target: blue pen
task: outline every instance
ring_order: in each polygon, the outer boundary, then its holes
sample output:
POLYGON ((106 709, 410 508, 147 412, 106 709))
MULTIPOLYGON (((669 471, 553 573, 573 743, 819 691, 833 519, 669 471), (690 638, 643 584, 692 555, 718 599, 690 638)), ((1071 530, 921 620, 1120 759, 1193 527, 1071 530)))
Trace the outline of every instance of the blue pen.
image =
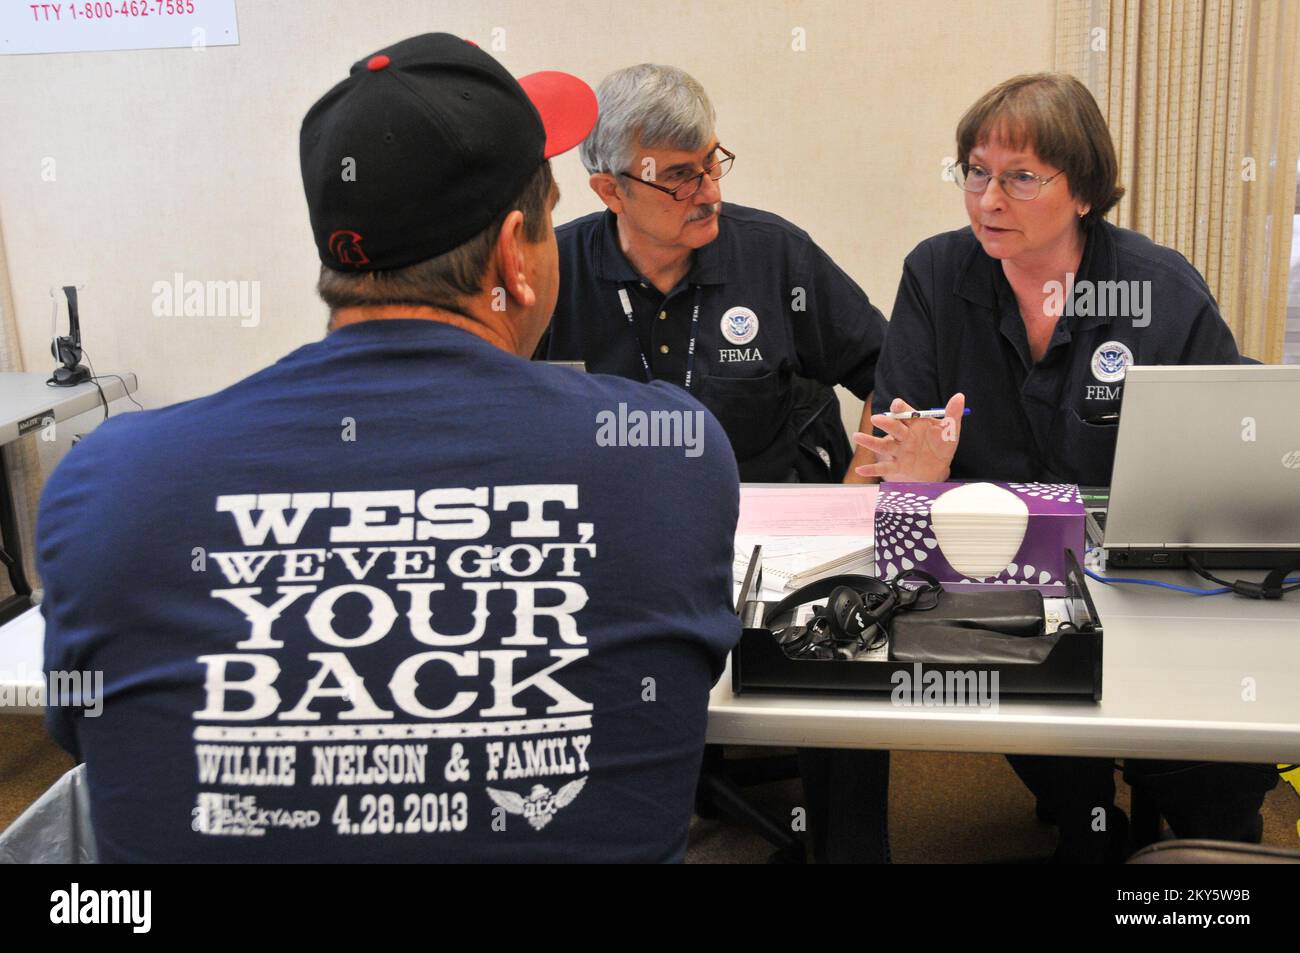
MULTIPOLYGON (((944 408, 924 410, 915 410, 897 413, 891 412, 881 415, 891 419, 898 420, 929 419, 944 419, 946 414, 944 408)), ((965 407, 961 416, 966 416, 971 412, 971 408, 965 407)))

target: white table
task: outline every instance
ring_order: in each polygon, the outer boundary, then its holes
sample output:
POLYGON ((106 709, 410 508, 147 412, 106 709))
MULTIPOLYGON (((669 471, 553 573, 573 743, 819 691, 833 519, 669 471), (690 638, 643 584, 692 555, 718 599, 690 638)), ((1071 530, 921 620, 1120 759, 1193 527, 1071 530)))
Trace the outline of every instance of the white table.
POLYGON ((4 704, 0 709, 0 716, 7 714, 39 715, 43 713, 46 681, 43 669, 44 622, 39 608, 33 607, 0 628, 0 700, 6 699, 8 692, 13 692, 19 704, 4 704))
MULTIPOLYGON (((1300 762, 1300 590, 1277 601, 1255 601, 1231 595, 1199 597, 1143 586, 1108 586, 1089 579, 1089 588, 1104 628, 1102 702, 1001 699, 996 710, 895 707, 887 694, 868 697, 802 697, 794 695, 734 695, 729 667, 711 693, 707 741, 718 744, 953 751, 1289 763, 1300 762), (1243 699, 1252 678, 1255 701, 1243 699)), ((1127 575, 1209 588, 1188 572, 1124 572, 1127 575)))
MULTIPOLYGON (((129 372, 98 375, 97 384, 89 381, 68 388, 48 385, 49 373, 0 373, 0 447, 15 441, 24 435, 42 430, 51 419, 57 423, 80 415, 132 393, 137 389, 137 378, 129 372)), ((20 539, 5 459, 0 453, 0 548, 12 558, 7 571, 15 594, 0 604, 0 623, 8 621, 30 608, 31 587, 25 576, 20 539)))
MULTIPOLYGON (((1090 579, 1090 589, 1105 629, 1102 702, 1021 700, 1003 696, 996 711, 894 707, 887 696, 822 698, 776 695, 733 695, 729 667, 711 694, 707 741, 722 744, 984 752, 1292 763, 1300 759, 1300 592, 1271 603, 1230 596, 1196 597, 1144 587, 1105 586, 1090 579), (1243 679, 1254 679, 1255 701, 1243 700, 1243 679)), ((35 608, 0 629, 0 684, 42 685, 43 618, 35 608)), ((1188 573, 1161 572, 1142 575, 1196 586, 1188 573)), ((0 713, 40 714, 38 707, 2 709, 0 713)))
MULTIPOLYGON (((46 384, 49 373, 0 373, 0 445, 9 443, 26 433, 40 430, 44 418, 52 416, 57 423, 102 406, 103 400, 93 381, 69 387, 54 387, 46 384)), ((134 373, 112 373, 99 376, 98 383, 109 403, 136 391, 138 384, 134 373)))

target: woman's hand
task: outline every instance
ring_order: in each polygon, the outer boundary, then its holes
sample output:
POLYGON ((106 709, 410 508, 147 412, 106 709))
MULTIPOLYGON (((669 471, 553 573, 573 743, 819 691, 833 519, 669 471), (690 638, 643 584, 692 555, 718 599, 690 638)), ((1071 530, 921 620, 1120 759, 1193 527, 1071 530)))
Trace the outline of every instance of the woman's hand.
MULTIPOLYGON (((857 475, 899 482, 945 482, 958 444, 964 408, 964 395, 959 393, 952 396, 945 407, 945 416, 942 420, 920 419, 901 421, 879 414, 871 416, 871 423, 886 434, 882 438, 859 432, 853 435, 853 443, 871 451, 875 455, 876 463, 854 468, 857 475)), ((891 413, 904 413, 914 409, 900 398, 895 398, 890 405, 891 413)))

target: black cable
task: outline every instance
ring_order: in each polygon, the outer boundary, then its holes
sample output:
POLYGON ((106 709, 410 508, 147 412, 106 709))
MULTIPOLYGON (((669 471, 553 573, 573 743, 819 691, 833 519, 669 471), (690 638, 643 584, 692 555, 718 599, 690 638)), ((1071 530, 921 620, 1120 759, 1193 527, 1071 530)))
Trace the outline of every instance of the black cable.
POLYGON ((123 377, 117 374, 109 374, 100 376, 103 378, 116 378, 122 384, 125 397, 138 408, 138 411, 144 411, 145 409, 131 394, 123 377))
MULTIPOLYGON (((104 406, 106 420, 108 416, 108 402, 104 393, 98 382, 101 376, 96 374, 93 367, 93 362, 83 346, 82 353, 86 360, 92 375, 91 379, 96 385, 99 390, 104 406)), ((123 377, 117 374, 108 374, 101 377, 108 378, 116 378, 122 385, 124 394, 140 411, 144 410, 143 406, 132 396, 123 377)))
POLYGON ((90 380, 96 387, 100 395, 104 411, 104 420, 108 419, 109 413, 108 402, 105 394, 97 379, 93 375, 90 380))
POLYGON ((84 348, 81 348, 81 355, 85 357, 90 369, 91 375, 90 381, 95 385, 100 395, 104 413, 104 420, 107 420, 109 416, 109 410, 107 398, 102 388, 99 384, 93 368, 93 363, 90 359, 84 348))
MULTIPOLYGON (((1235 593, 1245 597, 1258 599, 1265 597, 1261 583, 1244 580, 1239 580, 1232 582, 1216 577, 1203 568, 1195 556, 1189 553, 1186 557, 1186 564, 1198 575, 1207 580, 1228 588, 1235 593)), ((1276 591, 1281 595, 1300 589, 1300 582, 1287 586, 1282 586, 1276 591)))
MULTIPOLYGON (((104 418, 105 420, 109 417, 108 402, 102 388, 93 375, 93 366, 91 367, 92 375, 89 379, 96 387, 99 392, 104 411, 104 418)), ((53 377, 46 380, 46 386, 67 386, 65 385, 57 385, 53 377)))
POLYGON ((1197 559, 1189 553, 1186 557, 1186 563, 1196 574, 1218 585, 1227 587, 1235 590, 1235 585, 1231 582, 1217 577, 1211 574, 1202 567, 1197 559))
MULTIPOLYGON (((829 593, 826 605, 814 607, 814 615, 806 625, 791 624, 779 629, 770 630, 788 658, 852 658, 858 653, 878 648, 887 643, 891 619, 897 614, 908 611, 927 611, 935 608, 943 588, 936 577, 914 567, 888 581, 866 576, 867 581, 882 585, 885 591, 872 591, 853 585, 840 585, 829 593), (840 596, 844 589, 857 595, 857 605, 840 596), (921 604, 924 596, 935 596, 928 604, 921 604), (851 634, 851 622, 861 626, 851 634), (906 583, 920 584, 910 588, 906 583), (857 647, 851 655, 851 646, 857 647)), ((792 623, 800 606, 814 602, 818 597, 804 598, 808 589, 821 583, 814 583, 785 598, 771 614, 770 621, 790 615, 792 623)))

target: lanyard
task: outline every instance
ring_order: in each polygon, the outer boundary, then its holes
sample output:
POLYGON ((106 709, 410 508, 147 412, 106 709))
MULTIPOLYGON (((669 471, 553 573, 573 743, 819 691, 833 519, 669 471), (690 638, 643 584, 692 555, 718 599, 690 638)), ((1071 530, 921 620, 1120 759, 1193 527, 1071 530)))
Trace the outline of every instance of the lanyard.
MULTIPOLYGON (((696 283, 695 289, 690 338, 689 342, 684 387, 689 393, 691 387, 696 346, 702 286, 696 283)), ((651 382, 655 379, 644 351, 640 347, 639 336, 637 335, 631 302, 626 288, 620 286, 618 293, 622 308, 634 336, 647 381, 651 382)))

